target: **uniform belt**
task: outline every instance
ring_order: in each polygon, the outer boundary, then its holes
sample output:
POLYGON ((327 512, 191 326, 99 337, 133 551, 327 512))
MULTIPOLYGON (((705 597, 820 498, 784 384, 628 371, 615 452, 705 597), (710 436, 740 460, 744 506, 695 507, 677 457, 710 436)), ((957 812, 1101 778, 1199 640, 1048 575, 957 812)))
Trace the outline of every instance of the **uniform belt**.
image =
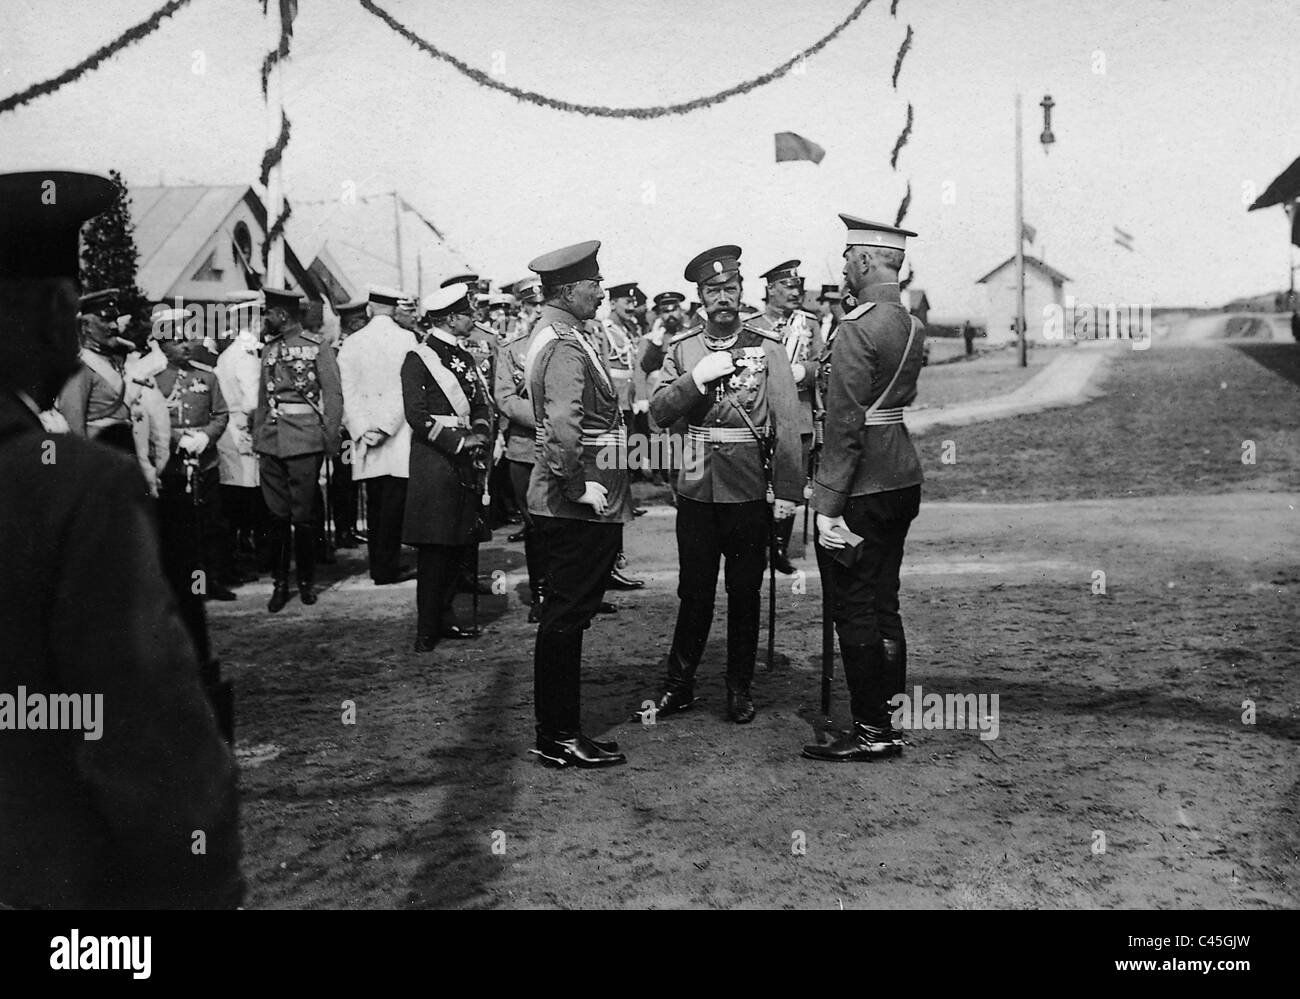
MULTIPOLYGON (((603 447, 613 445, 627 447, 627 432, 625 427, 620 426, 611 430, 600 432, 584 432, 581 437, 582 446, 603 447)), ((535 432, 535 440, 538 445, 543 445, 545 441, 545 428, 538 426, 535 432)))
POLYGON ((865 417, 864 426, 880 426, 904 423, 904 410, 901 406, 897 408, 880 408, 865 417))
MULTIPOLYGON (((706 443, 755 443, 754 433, 748 428, 740 428, 715 426, 703 427, 692 425, 688 426, 688 438, 694 441, 706 443)), ((757 427, 758 435, 764 438, 770 435, 770 427, 757 427)))
POLYGON ((632 374, 631 369, 621 368, 610 368, 611 376, 617 379, 630 378, 632 374))
POLYGON ((276 408, 280 414, 291 415, 298 415, 317 414, 316 408, 306 403, 280 403, 276 408))
POLYGON ((459 428, 466 429, 470 426, 468 416, 463 417, 442 415, 435 415, 430 417, 435 426, 442 428, 459 428))

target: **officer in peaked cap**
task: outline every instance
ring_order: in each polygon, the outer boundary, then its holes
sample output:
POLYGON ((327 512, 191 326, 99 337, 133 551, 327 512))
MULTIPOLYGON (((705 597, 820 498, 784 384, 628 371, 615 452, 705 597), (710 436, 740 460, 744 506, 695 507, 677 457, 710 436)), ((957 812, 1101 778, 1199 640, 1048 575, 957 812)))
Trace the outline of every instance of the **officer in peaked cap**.
POLYGON ((516 337, 530 333, 534 326, 542 303, 541 282, 535 275, 517 281, 514 286, 520 305, 511 336, 516 337))
MULTIPOLYGON (((766 282, 764 312, 750 320, 751 325, 777 332, 782 338, 799 390, 799 410, 798 421, 806 483, 811 473, 811 457, 814 439, 815 381, 823 343, 818 318, 803 309, 804 280, 799 272, 800 260, 792 259, 776 265, 762 275, 766 282)), ((778 571, 789 575, 794 570, 787 553, 795 520, 792 516, 778 525, 777 537, 773 559, 778 571)))
POLYGON ((259 405, 253 421, 253 447, 261 457, 261 487, 270 512, 273 593, 267 609, 273 613, 283 608, 289 599, 288 581, 291 552, 296 563, 300 597, 306 605, 317 601, 314 585, 316 510, 314 500, 324 457, 338 448, 343 404, 337 361, 321 335, 303 329, 300 319, 302 292, 265 287, 265 346, 262 353, 262 375, 259 388, 259 405))
POLYGON ((0 909, 236 908, 242 899, 234 764, 201 687, 194 645, 177 613, 160 564, 150 503, 137 461, 75 435, 50 435, 39 420, 78 365, 77 311, 78 236, 81 223, 112 206, 118 191, 108 178, 61 171, 0 175, 0 511, 0 548, 6 560, 0 575, 0 634, 4 635, 0 691, 92 691, 104 701, 101 731, 4 731, 0 768, 0 909), (196 828, 205 832, 204 856, 192 855, 190 835, 196 828))
MULTIPOLYGON (((331 501, 335 535, 335 546, 340 549, 356 548, 368 542, 357 530, 358 498, 359 484, 353 478, 355 450, 345 423, 340 432, 340 452, 333 464, 334 473, 330 483, 332 490, 331 501)), ((339 338, 334 345, 337 357, 348 338, 366 326, 371 320, 368 297, 357 297, 337 307, 340 329, 339 338)))
POLYGON ((898 601, 900 567, 909 526, 919 511, 922 467, 903 420, 904 408, 914 400, 924 352, 924 329, 900 302, 898 275, 906 253, 906 241, 914 232, 841 214, 847 229, 844 263, 845 286, 859 304, 839 324, 823 350, 820 383, 825 408, 823 446, 811 500, 817 515, 820 567, 833 598, 833 611, 850 698, 853 727, 830 744, 805 746, 804 756, 829 762, 870 760, 902 752, 902 734, 891 729, 891 698, 906 689, 906 641, 898 601), (846 548, 845 529, 863 537, 858 558, 848 567, 830 555, 846 548))
POLYGON ((235 556, 230 560, 233 581, 251 581, 233 568, 240 554, 251 556, 263 554, 268 517, 265 501, 261 494, 258 457, 253 449, 251 428, 253 416, 257 408, 261 367, 262 295, 251 291, 229 295, 237 300, 227 308, 227 334, 233 333, 233 340, 220 354, 214 367, 229 411, 229 422, 217 445, 221 504, 228 525, 227 550, 235 556))
POLYGON ((363 297, 353 299, 337 307, 337 312, 340 324, 340 335, 342 339, 362 328, 369 321, 368 304, 368 299, 363 297))
POLYGON ((534 651, 536 753, 550 766, 606 767, 626 762, 615 743, 593 741, 581 731, 580 684, 583 637, 601 603, 622 543, 623 525, 633 518, 626 463, 626 434, 617 386, 600 349, 583 325, 594 317, 604 296, 597 258, 600 242, 590 240, 537 257, 528 265, 542 279, 544 303, 526 358, 524 378, 533 412, 538 454, 528 488, 528 508, 541 535, 548 586, 534 651))
POLYGON ((127 453, 135 453, 134 439, 131 432, 131 415, 127 401, 128 389, 125 371, 125 360, 133 345, 119 334, 116 320, 120 317, 119 289, 111 288, 83 295, 77 304, 82 341, 79 369, 65 385, 58 398, 58 406, 71 432, 115 447, 127 453))
POLYGON ((727 716, 736 723, 749 723, 755 714, 751 691, 761 612, 761 586, 769 549, 770 518, 789 518, 802 492, 796 390, 790 364, 778 333, 742 325, 739 312, 742 289, 738 246, 717 246, 698 255, 685 268, 685 279, 695 283, 708 314, 707 327, 681 331, 670 341, 659 386, 651 402, 651 413, 659 426, 685 424, 682 466, 678 476, 676 527, 679 563, 679 608, 667 665, 667 676, 653 711, 661 718, 687 709, 693 704, 695 677, 713 620, 715 590, 720 561, 725 558, 727 600, 727 716))

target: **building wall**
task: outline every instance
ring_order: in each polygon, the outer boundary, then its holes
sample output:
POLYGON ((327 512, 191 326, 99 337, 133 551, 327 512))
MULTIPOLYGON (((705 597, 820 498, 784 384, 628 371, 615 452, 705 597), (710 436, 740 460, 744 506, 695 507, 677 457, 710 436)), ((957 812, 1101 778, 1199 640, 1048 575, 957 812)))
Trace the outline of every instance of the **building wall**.
MULTIPOLYGON (((1016 315, 1016 276, 1014 263, 993 274, 985 283, 987 300, 986 317, 987 336, 990 344, 1015 340, 1014 323, 1016 315)), ((1042 341, 1044 322, 1044 309, 1050 305, 1063 305, 1063 287, 1032 266, 1027 266, 1025 274, 1025 312, 1028 338, 1032 341, 1042 341)))

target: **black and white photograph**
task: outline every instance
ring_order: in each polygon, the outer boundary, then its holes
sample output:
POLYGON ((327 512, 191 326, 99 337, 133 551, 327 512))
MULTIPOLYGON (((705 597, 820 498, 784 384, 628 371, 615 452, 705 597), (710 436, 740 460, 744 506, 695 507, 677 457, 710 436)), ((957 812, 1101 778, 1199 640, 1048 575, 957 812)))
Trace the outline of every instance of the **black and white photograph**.
MULTIPOLYGON (((568 0, 5 0, 0 26, 0 910, 1050 910, 1104 914, 1120 942, 1092 955, 1114 980, 1145 971, 1250 977, 1248 913, 1300 907, 1300 7, 1291 0, 629 0, 599 4, 568 0), (1115 913, 1220 913, 1215 937, 1115 913)), ((34 961, 54 971, 143 970, 147 959, 69 921, 34 961)))

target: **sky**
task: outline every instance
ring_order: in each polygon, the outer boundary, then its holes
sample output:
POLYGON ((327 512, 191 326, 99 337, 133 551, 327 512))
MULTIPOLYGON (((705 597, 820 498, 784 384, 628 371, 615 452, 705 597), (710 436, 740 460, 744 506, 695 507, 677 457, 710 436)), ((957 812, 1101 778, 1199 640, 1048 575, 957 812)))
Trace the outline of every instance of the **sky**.
MULTIPOLYGON (((648 122, 599 119, 540 108, 479 85, 414 48, 352 0, 303 0, 283 84, 292 133, 283 170, 290 199, 338 199, 349 184, 362 194, 399 189, 482 274, 506 283, 524 275, 533 256, 582 239, 601 239, 600 263, 607 284, 636 279, 648 293, 689 289, 681 270, 701 250, 723 242, 741 245, 747 300, 760 301, 759 273, 784 260, 799 257, 810 285, 839 280, 844 234, 838 211, 889 222, 911 183, 909 260, 939 319, 983 315, 985 292, 976 280, 1014 253, 1014 98, 1024 95, 1024 217, 1038 234, 1030 250, 1072 279, 1065 289, 1080 302, 1207 306, 1287 286, 1288 226, 1280 207, 1247 214, 1245 206, 1300 153, 1300 4, 1293 0, 900 0, 896 19, 880 0, 796 73, 712 108, 648 122), (823 162, 774 163, 773 134, 791 130, 825 147, 823 162), (913 134, 893 170, 888 160, 911 102, 913 134), (895 92, 889 77, 909 23, 915 35, 895 92), (1043 150, 1041 99, 1052 94, 1054 145, 1043 150), (1115 226, 1133 235, 1132 252, 1114 243, 1115 226)), ((852 10, 857 0, 681 0, 450 2, 377 1, 419 35, 509 84, 565 100, 613 106, 656 105, 694 99, 764 73, 823 36, 852 10)), ((258 0, 194 0, 155 32, 84 78, 0 117, 0 169, 120 169, 129 183, 256 183, 268 126, 257 73, 270 40, 258 0)), ((5 31, 0 37, 0 98, 59 72, 153 11, 162 0, 5 0, 5 31)))

